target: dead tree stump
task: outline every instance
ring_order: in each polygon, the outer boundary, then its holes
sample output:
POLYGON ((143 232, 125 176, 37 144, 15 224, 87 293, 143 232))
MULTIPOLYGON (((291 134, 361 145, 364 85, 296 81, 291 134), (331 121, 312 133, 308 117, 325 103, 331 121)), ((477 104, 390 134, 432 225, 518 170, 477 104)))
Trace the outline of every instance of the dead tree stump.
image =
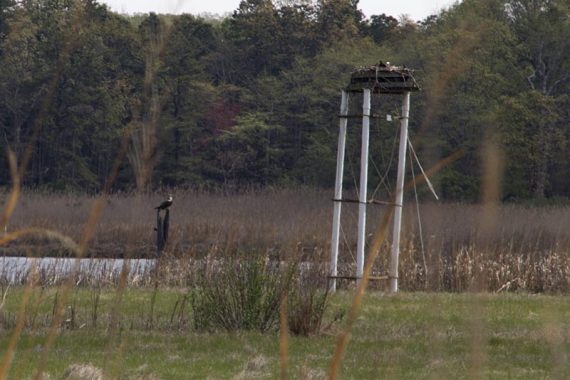
POLYGON ((167 242, 169 226, 169 211, 170 210, 166 209, 165 214, 163 219, 160 214, 160 210, 157 210, 157 224, 155 229, 157 233, 156 238, 156 255, 159 256, 161 255, 165 246, 167 242))

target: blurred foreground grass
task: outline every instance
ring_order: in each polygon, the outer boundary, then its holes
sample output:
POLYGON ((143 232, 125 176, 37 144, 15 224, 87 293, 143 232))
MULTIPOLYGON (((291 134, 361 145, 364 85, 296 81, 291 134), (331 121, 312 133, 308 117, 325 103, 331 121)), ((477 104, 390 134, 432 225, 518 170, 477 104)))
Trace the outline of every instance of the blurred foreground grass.
MULTIPOLYGON (((522 294, 504 294, 404 293, 390 297, 380 292, 366 295, 342 364, 341 379, 412 378, 461 378, 465 377, 504 378, 570 378, 569 351, 570 302, 565 297, 522 294)), ((75 290, 69 300, 60 334, 49 354, 45 378, 61 379, 67 367, 74 364, 90 365, 100 369, 110 378, 184 379, 195 378, 277 378, 279 374, 279 332, 197 333, 192 326, 192 312, 189 306, 180 309, 181 301, 188 293, 185 289, 132 289, 119 293, 112 288, 100 290, 80 288, 75 290)), ((309 338, 289 337, 289 373, 292 378, 325 378, 334 349, 336 337, 345 321, 330 323, 350 307, 352 292, 341 292, 332 296, 324 331, 309 338)), ((26 313, 26 326, 19 342, 8 378, 13 379, 31 378, 44 343, 57 293, 57 288, 36 288, 26 313)), ((0 315, 0 353, 4 352, 16 319, 23 292, 22 288, 10 288, 0 315)))

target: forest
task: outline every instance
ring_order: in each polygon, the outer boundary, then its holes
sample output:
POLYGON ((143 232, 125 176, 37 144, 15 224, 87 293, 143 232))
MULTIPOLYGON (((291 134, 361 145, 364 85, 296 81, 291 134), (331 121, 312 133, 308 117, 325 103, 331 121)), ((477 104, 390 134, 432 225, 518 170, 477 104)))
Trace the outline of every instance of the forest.
MULTIPOLYGON (((488 145, 498 146, 501 152, 502 200, 563 199, 570 195, 570 1, 566 0, 465 0, 423 20, 381 13, 366 18, 358 8, 358 0, 242 0, 237 9, 226 17, 143 14, 128 16, 115 13, 94 0, 0 0, 0 186, 10 186, 10 156, 18 163, 24 187, 52 191, 98 192, 106 184, 116 160, 120 166, 112 184, 112 191, 149 190, 163 188, 230 189, 305 186, 329 188, 334 182, 340 95, 354 68, 386 61, 411 68, 423 91, 412 94, 410 133, 416 150, 427 168, 461 148, 463 156, 432 179, 440 195, 447 200, 477 201, 480 197, 482 161, 488 145)), ((377 169, 371 174, 371 187, 382 180, 384 172, 394 177, 395 168, 390 165, 398 125, 380 117, 373 123, 371 157, 377 169)), ((352 171, 359 173, 359 130, 357 121, 349 131, 347 160, 352 171)), ((378 113, 396 113, 399 100, 389 97, 375 101, 378 113)), ((344 182, 349 188, 357 182, 348 171, 344 182)))

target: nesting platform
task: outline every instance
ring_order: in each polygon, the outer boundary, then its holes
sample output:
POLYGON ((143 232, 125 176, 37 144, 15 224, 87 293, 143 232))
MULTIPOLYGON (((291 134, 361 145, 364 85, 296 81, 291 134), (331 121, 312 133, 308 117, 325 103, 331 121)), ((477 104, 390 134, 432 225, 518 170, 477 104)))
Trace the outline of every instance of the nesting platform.
POLYGON ((417 91, 421 89, 413 76, 413 70, 405 67, 393 66, 388 63, 379 62, 377 65, 356 68, 351 74, 350 82, 346 89, 347 92, 356 93, 363 92, 364 89, 370 89, 373 93, 382 94, 403 94, 407 92, 417 91))

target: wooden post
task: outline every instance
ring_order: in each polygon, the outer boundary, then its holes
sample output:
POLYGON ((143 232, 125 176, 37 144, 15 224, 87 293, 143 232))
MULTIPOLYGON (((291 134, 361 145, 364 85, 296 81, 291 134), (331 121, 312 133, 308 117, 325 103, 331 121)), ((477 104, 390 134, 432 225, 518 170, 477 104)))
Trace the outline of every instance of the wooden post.
POLYGON ((164 220, 160 215, 160 210, 157 210, 157 224, 155 229, 157 233, 156 240, 156 254, 158 258, 160 256, 166 244, 168 236, 169 226, 169 210, 167 209, 165 213, 164 220))
POLYGON ((162 234, 163 238, 163 249, 165 245, 166 245, 168 237, 169 227, 169 209, 166 209, 166 210, 163 222, 163 230, 162 234))
POLYGON ((157 257, 161 255, 163 243, 163 238, 162 234, 163 232, 162 223, 162 219, 160 215, 160 210, 157 210, 157 223, 155 229, 157 235, 156 236, 156 255, 157 257))

